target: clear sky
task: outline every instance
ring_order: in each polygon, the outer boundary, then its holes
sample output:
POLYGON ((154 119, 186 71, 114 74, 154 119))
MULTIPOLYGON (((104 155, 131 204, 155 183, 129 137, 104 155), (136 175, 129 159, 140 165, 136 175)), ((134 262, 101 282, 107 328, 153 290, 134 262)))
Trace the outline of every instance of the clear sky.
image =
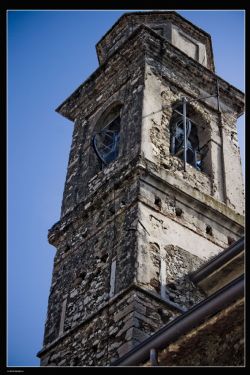
MULTIPOLYGON (((42 347, 43 335, 55 250, 47 241, 47 231, 59 219, 62 197, 73 128, 73 124, 54 111, 98 66, 95 45, 107 31, 125 11, 94 11, 9 11, 7 23, 8 31, 8 48, 7 52, 8 64, 8 249, 8 366, 40 366, 36 354, 42 347)), ((182 11, 178 10, 180 14, 212 35, 216 73, 231 84, 244 91, 244 11, 182 11)), ((244 115, 238 120, 239 138, 243 168, 244 170, 244 115)))

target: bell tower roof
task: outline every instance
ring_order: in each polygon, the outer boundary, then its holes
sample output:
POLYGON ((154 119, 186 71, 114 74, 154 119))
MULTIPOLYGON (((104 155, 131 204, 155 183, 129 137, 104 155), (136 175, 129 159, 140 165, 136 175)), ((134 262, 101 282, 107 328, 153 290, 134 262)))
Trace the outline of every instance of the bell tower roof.
POLYGON ((174 11, 151 11, 149 12, 132 12, 123 14, 113 26, 107 32, 96 45, 96 49, 98 57, 99 63, 102 64, 126 41, 136 28, 143 24, 147 26, 177 47, 189 56, 213 72, 215 71, 212 46, 211 37, 210 35, 184 18, 174 11))

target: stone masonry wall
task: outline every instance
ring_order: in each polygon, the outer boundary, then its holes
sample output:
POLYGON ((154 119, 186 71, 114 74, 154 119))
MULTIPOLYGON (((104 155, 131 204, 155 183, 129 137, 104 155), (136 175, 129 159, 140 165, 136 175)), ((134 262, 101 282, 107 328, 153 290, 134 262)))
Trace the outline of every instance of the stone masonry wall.
POLYGON ((107 183, 83 204, 61 222, 53 227, 50 234, 50 241, 58 249, 55 257, 52 283, 50 293, 45 335, 45 344, 52 342, 62 332, 72 328, 81 320, 98 309, 109 299, 111 288, 113 294, 117 293, 130 285, 134 276, 134 257, 136 253, 136 235, 138 184, 137 176, 126 170, 127 176, 121 179, 122 175, 117 176, 117 182, 115 186, 107 183), (113 281, 110 280, 113 271, 113 281), (64 301, 65 305, 63 314, 64 301))
POLYGON ((56 346, 47 346, 41 357, 41 366, 99 366, 112 365, 112 361, 121 356, 147 338, 164 324, 171 321, 175 317, 179 315, 179 311, 160 300, 150 296, 144 292, 133 288, 125 293, 121 293, 99 308, 96 314, 93 314, 87 319, 82 318, 78 325, 68 334, 66 333, 56 342, 56 346))
POLYGON ((138 40, 134 40, 129 49, 121 50, 121 52, 112 58, 98 70, 84 83, 79 92, 75 94, 76 98, 69 99, 69 103, 63 105, 60 111, 63 113, 69 111, 73 106, 75 123, 73 136, 64 191, 61 215, 61 218, 75 206, 91 192, 91 181, 100 170, 96 155, 93 151, 92 140, 96 130, 96 126, 100 120, 104 112, 115 103, 122 104, 121 116, 120 149, 118 159, 113 162, 105 169, 105 173, 111 178, 112 172, 127 164, 137 157, 140 151, 141 121, 143 89, 144 81, 144 55, 142 49, 143 45, 139 37, 138 40))
MULTIPOLYGON (((218 244, 222 244, 228 239, 224 228, 215 229, 218 224, 212 223, 213 234, 206 233, 206 224, 212 224, 209 219, 197 214, 181 200, 177 192, 173 195, 174 189, 163 192, 160 184, 154 189, 141 179, 146 178, 132 165, 130 170, 124 169, 124 174, 115 177, 113 186, 99 176, 95 183, 100 184, 99 189, 93 188, 93 194, 74 210, 65 216, 62 221, 54 226, 50 233, 50 242, 57 246, 46 329, 45 349, 59 339, 56 350, 49 351, 49 365, 103 365, 124 354, 168 321, 169 317, 175 316, 203 299, 204 295, 191 284, 188 275, 195 270, 207 259, 218 252, 218 244), (152 295, 140 299, 147 299, 148 308, 127 309, 129 294, 115 307, 110 307, 108 313, 105 306, 112 305, 112 300, 134 283, 152 295), (108 319, 114 319, 114 323, 107 323, 108 319), (107 337, 107 324, 111 327, 107 337), (156 306, 152 301, 157 297, 163 300, 156 299, 156 306), (192 248, 186 245, 191 242, 192 248), (138 211, 138 197, 140 201, 138 211)), ((42 364, 46 365, 47 356, 42 355, 42 364)))

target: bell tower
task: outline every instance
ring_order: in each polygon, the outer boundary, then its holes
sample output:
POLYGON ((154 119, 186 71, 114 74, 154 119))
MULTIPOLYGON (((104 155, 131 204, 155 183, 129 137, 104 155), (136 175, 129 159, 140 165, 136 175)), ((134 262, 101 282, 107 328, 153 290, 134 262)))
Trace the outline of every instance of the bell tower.
POLYGON ((42 366, 104 366, 109 365, 163 326, 204 298, 202 292, 196 289, 188 275, 244 234, 244 210, 243 183, 237 135, 236 120, 244 111, 244 94, 215 74, 211 39, 208 34, 173 11, 125 13, 96 45, 100 66, 76 91, 57 108, 57 112, 73 121, 74 127, 60 220, 49 230, 49 241, 56 249, 43 346, 39 354, 42 366))

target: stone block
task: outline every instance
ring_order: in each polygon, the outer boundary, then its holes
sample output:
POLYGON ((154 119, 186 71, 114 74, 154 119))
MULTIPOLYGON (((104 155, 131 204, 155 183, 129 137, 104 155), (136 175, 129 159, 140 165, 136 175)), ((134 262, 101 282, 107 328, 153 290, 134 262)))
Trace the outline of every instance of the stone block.
POLYGON ((133 346, 132 342, 127 342, 125 343, 118 348, 118 352, 120 358, 121 357, 133 348, 133 346))
POLYGON ((74 298, 78 293, 77 289, 73 290, 70 294, 70 298, 74 298))
POLYGON ((126 322, 123 326, 119 331, 116 336, 117 337, 119 337, 130 328, 133 327, 139 327, 139 323, 138 319, 137 319, 133 317, 126 321, 126 322))
POLYGON ((114 321, 116 322, 123 318, 124 317, 132 311, 134 310, 134 307, 132 303, 130 304, 122 310, 114 315, 114 321))
POLYGON ((140 342, 141 342, 150 336, 141 330, 137 328, 131 327, 127 332, 125 337, 127 341, 136 339, 137 340, 140 342))

